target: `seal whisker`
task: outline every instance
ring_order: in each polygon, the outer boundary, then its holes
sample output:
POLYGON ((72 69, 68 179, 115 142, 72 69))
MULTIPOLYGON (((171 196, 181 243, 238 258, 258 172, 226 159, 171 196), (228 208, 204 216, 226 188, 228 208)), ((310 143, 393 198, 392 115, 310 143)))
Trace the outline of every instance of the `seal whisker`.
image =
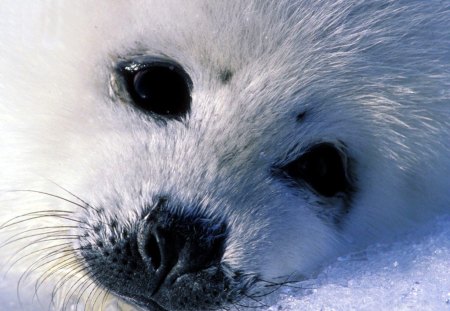
MULTIPOLYGON (((47 265, 51 264, 57 260, 60 260, 70 255, 57 256, 53 255, 49 255, 47 254, 46 256, 42 256, 35 260, 34 263, 29 266, 21 275, 18 280, 17 285, 17 294, 20 298, 20 290, 22 282, 32 274, 30 273, 32 273, 38 269, 45 267, 47 265)), ((49 270, 51 271, 47 271, 48 274, 49 272, 54 270, 49 270)))
POLYGON ((51 264, 56 261, 64 258, 67 256, 71 256, 69 255, 62 255, 60 256, 52 254, 51 255, 47 254, 43 256, 41 256, 37 259, 23 272, 18 281, 18 285, 20 285, 23 280, 27 278, 30 274, 36 271, 41 268, 45 267, 47 265, 51 264))
POLYGON ((42 256, 41 256, 37 259, 26 269, 22 275, 21 279, 31 273, 45 266, 54 262, 55 261, 60 260, 67 256, 71 256, 66 254, 64 255, 59 256, 52 254, 46 254, 42 256))
POLYGON ((262 300, 256 299, 260 297, 257 297, 247 294, 243 294, 243 296, 253 301, 258 304, 260 305, 256 307, 269 307, 269 306, 261 301, 262 300))
POLYGON ((75 306, 75 310, 77 310, 77 308, 81 295, 84 291, 84 289, 89 288, 92 284, 92 282, 89 277, 89 273, 87 272, 82 275, 83 276, 78 277, 76 281, 67 289, 67 294, 63 301, 62 308, 64 310, 66 309, 72 297, 78 297, 75 306))
MULTIPOLYGON (((80 273, 85 271, 85 266, 81 263, 79 263, 74 266, 69 273, 56 282, 52 291, 51 297, 53 302, 56 297, 56 295, 58 292, 66 283, 74 278, 80 273)), ((64 295, 67 296, 67 293, 64 295)), ((65 301, 65 300, 66 299, 62 300, 65 301)))
POLYGON ((55 198, 59 199, 66 202, 70 203, 81 208, 85 210, 89 210, 86 208, 89 207, 95 210, 96 211, 92 206, 88 205, 87 206, 80 204, 68 199, 61 196, 46 192, 42 191, 26 189, 11 189, 13 190, 8 190, 8 192, 26 192, 40 194, 55 198))
MULTIPOLYGON (((234 302, 233 305, 238 306, 242 308, 249 309, 257 309, 261 307, 257 306, 245 305, 240 303, 234 302)), ((239 308, 236 309, 240 310, 239 308)))
POLYGON ((36 293, 45 281, 49 279, 54 273, 56 271, 68 268, 77 267, 79 266, 79 262, 78 260, 73 258, 73 256, 66 256, 68 257, 51 268, 54 268, 41 274, 39 278, 36 280, 35 285, 36 293))
POLYGON ((68 268, 70 269, 75 268, 79 266, 77 260, 70 256, 66 259, 52 267, 53 268, 41 274, 37 280, 36 281, 34 287, 34 291, 33 300, 35 297, 38 301, 39 300, 39 296, 38 294, 40 289, 42 285, 54 275, 56 268, 59 270, 68 268))
POLYGON ((260 287, 261 291, 257 293, 249 293, 248 295, 253 298, 255 299, 265 297, 279 290, 283 285, 281 284, 277 284, 279 285, 270 285, 272 286, 276 287, 275 288, 265 292, 262 291, 262 287, 261 289, 260 287))
MULTIPOLYGON (((99 293, 97 297, 101 297, 102 293, 103 295, 103 296, 100 303, 100 309, 102 310, 106 310, 105 306, 106 302, 109 298, 111 296, 109 291, 103 288, 101 288, 96 284, 95 283, 96 288, 95 291, 99 291, 99 293)), ((94 308, 97 300, 99 298, 96 298, 93 303, 91 303, 92 308, 94 308)), ((118 300, 116 298, 116 302, 117 310, 120 310, 117 303, 118 303, 118 300)), ((91 301, 90 298, 91 294, 89 294, 87 301, 91 301)))
POLYGON ((26 239, 42 236, 48 236, 52 235, 52 237, 58 237, 71 236, 80 237, 77 235, 68 235, 66 230, 57 230, 41 232, 34 233, 28 234, 26 233, 30 233, 30 231, 36 231, 40 229, 31 229, 20 233, 19 235, 26 234, 27 234, 27 235, 16 237, 12 237, 0 245, 0 249, 6 246, 17 242, 26 239))
MULTIPOLYGON (((77 287, 72 293, 71 296, 73 296, 77 291, 78 293, 74 296, 78 297, 77 301, 75 305, 75 310, 77 310, 77 308, 84 294, 91 286, 95 286, 95 289, 90 292, 86 299, 85 303, 89 304, 91 308, 93 308, 97 302, 97 300, 101 295, 102 293, 105 294, 102 288, 98 286, 94 280, 95 274, 92 276, 90 272, 86 272, 80 279, 85 278, 77 287), (92 303, 91 297, 96 297, 94 301, 92 303)), ((79 281, 75 282, 78 283, 79 281)), ((69 289, 68 294, 70 291, 69 289)))
MULTIPOLYGON (((101 310, 105 310, 105 306, 106 302, 111 296, 111 295, 110 291, 100 286, 93 280, 91 280, 92 285, 94 285, 95 289, 89 294, 86 300, 89 305, 88 306, 92 311, 96 310, 97 302, 98 302, 100 298, 101 300, 99 308, 101 310)), ((119 306, 116 310, 120 310, 119 306)), ((116 298, 116 302, 118 302, 117 300, 116 298)))
POLYGON ((6 273, 14 266, 21 261, 24 260, 29 257, 40 253, 49 250, 57 248, 56 250, 51 252, 52 253, 57 252, 55 253, 62 252, 73 252, 73 249, 70 247, 71 245, 72 244, 70 242, 62 243, 60 244, 54 245, 36 250, 23 255, 22 254, 20 258, 14 259, 16 257, 22 252, 26 250, 28 246, 23 247, 17 252, 7 260, 6 265, 10 265, 10 266, 6 272, 6 273), (12 262, 10 261, 15 260, 12 262))
POLYGON ((86 201, 84 200, 79 196, 70 191, 66 188, 52 180, 48 179, 48 181, 52 183, 56 186, 80 201, 81 202, 85 204, 86 206, 90 207, 97 212, 98 212, 98 208, 95 207, 86 201))
MULTIPOLYGON (((105 310, 104 305, 105 305, 107 300, 111 297, 111 292, 108 290, 102 287, 98 286, 98 283, 97 285, 93 279, 92 281, 96 286, 95 292, 96 292, 94 296, 93 294, 92 297, 96 296, 94 297, 96 298, 92 300, 94 302, 90 303, 92 311, 95 307, 99 298, 102 297, 102 299, 100 305, 101 310, 105 310), (102 296, 103 294, 103 298, 102 296)), ((91 301, 91 294, 88 297, 87 301, 91 301)))
MULTIPOLYGON (((67 215, 70 215, 74 213, 69 211, 51 210, 41 210, 39 211, 38 211, 22 214, 11 218, 5 222, 1 225, 0 226, 0 230, 19 224, 30 220, 37 219, 40 217, 55 217, 55 218, 67 215), (30 216, 32 216, 30 218, 23 220, 18 220, 18 219, 22 218, 30 216), (58 215, 58 214, 62 214, 63 215, 58 215), (17 222, 12 222, 15 221, 17 222)), ((73 221, 79 222, 79 220, 75 220, 73 221)))
MULTIPOLYGON (((90 286, 94 285, 95 286, 94 290, 91 291, 86 299, 86 301, 89 305, 90 309, 93 309, 94 308, 98 298, 101 297, 102 293, 106 296, 106 294, 91 278, 89 287, 90 286), (95 297, 95 299, 91 299, 91 297, 95 297)), ((101 310, 102 309, 103 311, 103 301, 105 300, 102 300, 101 310)), ((77 307, 80 300, 81 296, 77 302, 77 307)), ((105 299, 105 297, 102 298, 105 299)))

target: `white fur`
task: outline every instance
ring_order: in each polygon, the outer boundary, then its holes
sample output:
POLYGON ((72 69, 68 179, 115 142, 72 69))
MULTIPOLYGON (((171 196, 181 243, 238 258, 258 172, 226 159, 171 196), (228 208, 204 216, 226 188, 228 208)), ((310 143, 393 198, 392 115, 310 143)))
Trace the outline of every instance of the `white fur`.
MULTIPOLYGON (((0 220, 6 221, 17 215, 47 209, 74 209, 73 205, 51 197, 34 193, 7 191, 13 189, 45 191, 77 201, 54 183, 61 185, 95 206, 103 206, 113 215, 132 221, 143 204, 159 193, 171 193, 185 202, 202 200, 209 208, 207 213, 227 216, 231 223, 231 233, 223 260, 233 268, 241 267, 270 279, 292 275, 310 275, 324 262, 341 253, 379 239, 390 238, 404 229, 449 208, 450 198, 450 7, 441 0, 312 1, 156 1, 4 1, 0 6, 0 187, 4 191, 0 205, 0 220), (357 190, 349 212, 338 230, 316 216, 316 206, 271 177, 270 165, 292 159, 306 147, 317 141, 343 142, 356 164, 357 190), (166 56, 178 61, 190 75, 194 85, 192 110, 186 126, 177 121, 162 127, 110 94, 110 75, 116 60, 140 54, 166 56), (222 85, 216 75, 225 68, 235 72, 230 84, 222 85), (296 123, 295 116, 304 110, 308 111, 304 124, 296 123)), ((0 230, 0 242, 29 228, 71 223, 60 219, 43 218, 0 230)), ((15 253, 27 244, 25 239, 2 248, 2 252, 15 253)), ((37 258, 27 258, 13 268, 22 271, 37 258)))

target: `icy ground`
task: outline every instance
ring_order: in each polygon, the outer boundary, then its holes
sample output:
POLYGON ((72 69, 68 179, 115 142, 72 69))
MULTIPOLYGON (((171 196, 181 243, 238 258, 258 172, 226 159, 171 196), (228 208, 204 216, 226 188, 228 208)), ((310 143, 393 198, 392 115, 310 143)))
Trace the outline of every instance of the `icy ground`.
MULTIPOLYGON (((306 311, 357 310, 450 310, 450 217, 443 217, 410 234, 398 242, 380 245, 373 245, 363 252, 352 254, 338 260, 326 268, 316 279, 308 281, 295 285, 304 289, 290 288, 284 289, 278 294, 271 297, 272 301, 269 305, 259 309, 265 311, 298 310, 306 311)), ((21 306, 16 299, 16 286, 7 280, 0 281, 0 311, 45 311, 49 310, 48 306, 40 306, 36 303, 31 303, 25 296, 21 306)), ((41 297, 45 304, 45 297, 41 297)))

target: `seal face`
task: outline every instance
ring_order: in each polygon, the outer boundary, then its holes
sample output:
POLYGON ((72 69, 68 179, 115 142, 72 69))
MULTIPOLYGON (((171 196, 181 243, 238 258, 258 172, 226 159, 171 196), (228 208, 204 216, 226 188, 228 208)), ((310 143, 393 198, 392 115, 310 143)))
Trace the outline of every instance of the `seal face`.
MULTIPOLYGON (((251 298, 253 288, 263 281, 258 273, 249 272, 227 263, 225 255, 229 238, 229 220, 224 213, 210 212, 212 208, 201 203, 187 204, 170 196, 158 196, 145 204, 132 219, 127 217, 128 226, 113 214, 104 215, 104 210, 90 209, 85 221, 89 225, 80 239, 80 254, 94 280, 123 299, 144 308, 160 310, 182 310, 215 309, 240 300, 247 294, 251 298)), ((356 187, 350 164, 351 160, 341 142, 314 142, 299 152, 295 146, 286 158, 267 167, 266 173, 271 182, 276 182, 294 195, 309 193, 335 208, 322 212, 321 218, 337 224, 349 210, 352 193, 356 187)), ((112 80, 118 96, 164 127, 174 122, 188 123, 193 82, 182 66, 172 61, 159 58, 138 56, 127 61, 121 60, 113 74, 117 76, 112 80)), ((231 79, 231 73, 222 72, 219 79, 224 83, 231 79)), ((304 122, 298 115, 294 122, 304 122)))
POLYGON ((33 271, 37 278, 36 288, 54 279, 54 299, 63 298, 56 308, 64 310, 72 299, 98 310, 103 291, 108 298, 146 310, 210 310, 259 307, 264 296, 291 282, 313 277, 327 261, 376 241, 385 240, 446 210, 450 205, 450 140, 450 12, 447 2, 439 0, 308 1, 298 0, 262 1, 155 0, 97 0, 94 5, 85 1, 60 1, 56 7, 35 3, 24 11, 22 2, 13 2, 0 27, 0 135, 0 189, 16 189, 0 199, 0 241, 13 256, 0 256, 0 266, 17 261, 20 271, 33 271))

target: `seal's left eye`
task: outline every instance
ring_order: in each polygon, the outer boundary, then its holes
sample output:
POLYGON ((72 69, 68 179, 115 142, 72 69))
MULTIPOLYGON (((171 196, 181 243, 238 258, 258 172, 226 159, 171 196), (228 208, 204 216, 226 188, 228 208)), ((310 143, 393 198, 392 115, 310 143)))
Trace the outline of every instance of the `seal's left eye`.
POLYGON ((339 193, 346 193, 351 190, 351 186, 345 154, 331 143, 321 143, 312 147, 298 158, 280 168, 281 172, 292 181, 298 184, 307 184, 317 193, 325 197, 332 197, 339 193))
POLYGON ((191 101, 191 95, 192 83, 188 75, 181 66, 172 61, 156 59, 152 58, 121 64, 118 69, 124 80, 127 92, 136 107, 145 112, 154 115, 162 116, 166 118, 181 117, 189 113, 191 101))

